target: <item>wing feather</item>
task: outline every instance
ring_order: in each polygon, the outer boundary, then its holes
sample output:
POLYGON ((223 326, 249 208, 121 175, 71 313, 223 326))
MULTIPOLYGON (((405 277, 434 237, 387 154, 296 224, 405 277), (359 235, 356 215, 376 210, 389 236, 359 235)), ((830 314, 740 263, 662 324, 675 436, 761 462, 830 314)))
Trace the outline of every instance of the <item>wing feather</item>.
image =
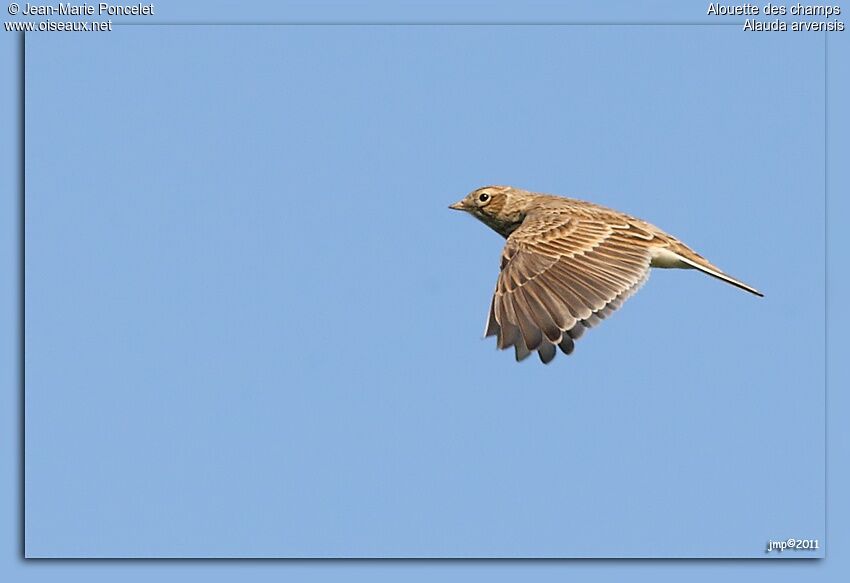
POLYGON ((556 353, 556 347, 566 354, 573 352, 575 341, 589 328, 598 324, 621 306, 623 302, 641 286, 648 276, 651 259, 648 240, 614 218, 605 216, 603 209, 593 213, 570 213, 561 208, 543 208, 531 210, 520 227, 509 236, 502 257, 501 268, 489 314, 486 335, 496 335, 499 349, 514 347, 517 360, 523 360, 536 350, 543 363, 551 362, 556 353))
POLYGON ((530 281, 524 288, 521 293, 524 293, 526 301, 532 311, 533 319, 548 340, 555 344, 560 342, 562 331, 555 321, 553 314, 551 312, 540 298, 541 292, 536 281, 530 281))
POLYGON ((515 302, 514 309, 517 317, 518 323, 525 345, 528 350, 537 350, 543 339, 542 332, 538 326, 533 320, 531 313, 532 311, 526 300, 525 294, 521 290, 517 290, 508 297, 515 302))

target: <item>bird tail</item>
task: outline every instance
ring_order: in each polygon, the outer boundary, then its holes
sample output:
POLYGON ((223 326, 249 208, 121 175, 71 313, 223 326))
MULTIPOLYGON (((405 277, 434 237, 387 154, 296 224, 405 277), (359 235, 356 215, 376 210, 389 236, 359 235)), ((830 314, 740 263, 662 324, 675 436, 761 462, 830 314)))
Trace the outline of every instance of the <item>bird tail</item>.
POLYGON ((699 270, 706 274, 760 297, 764 297, 763 293, 741 281, 734 278, 724 273, 720 270, 710 264, 706 265, 693 260, 680 254, 678 254, 682 261, 689 266, 699 270))

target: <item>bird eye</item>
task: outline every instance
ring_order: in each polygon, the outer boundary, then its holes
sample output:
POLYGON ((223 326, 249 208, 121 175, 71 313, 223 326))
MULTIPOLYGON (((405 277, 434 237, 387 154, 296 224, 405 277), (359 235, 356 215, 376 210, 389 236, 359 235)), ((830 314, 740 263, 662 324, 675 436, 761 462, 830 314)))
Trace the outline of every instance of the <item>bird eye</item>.
POLYGON ((486 193, 483 193, 479 195, 478 200, 483 203, 488 201, 490 197, 490 195, 486 193))

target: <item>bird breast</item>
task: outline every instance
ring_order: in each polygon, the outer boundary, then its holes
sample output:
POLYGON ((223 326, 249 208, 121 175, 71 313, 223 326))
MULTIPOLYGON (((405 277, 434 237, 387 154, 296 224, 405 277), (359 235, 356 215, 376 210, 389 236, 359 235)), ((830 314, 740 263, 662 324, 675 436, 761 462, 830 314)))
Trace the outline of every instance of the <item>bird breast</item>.
POLYGON ((511 220, 505 217, 488 215, 483 213, 476 213, 477 218, 487 225, 489 227, 506 238, 518 228, 522 224, 522 220, 511 220))

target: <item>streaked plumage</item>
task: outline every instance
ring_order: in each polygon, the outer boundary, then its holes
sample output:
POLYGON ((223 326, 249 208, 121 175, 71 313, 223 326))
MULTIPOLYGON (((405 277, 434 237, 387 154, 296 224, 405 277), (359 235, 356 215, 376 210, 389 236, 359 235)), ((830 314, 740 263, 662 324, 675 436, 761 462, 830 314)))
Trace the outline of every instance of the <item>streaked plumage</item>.
POLYGON ((559 347, 566 355, 573 351, 575 342, 585 331, 608 316, 646 282, 651 267, 696 269, 759 296, 761 292, 726 274, 677 239, 646 222, 617 211, 584 201, 532 192, 505 186, 488 186, 474 191, 449 208, 470 213, 507 239, 501 258, 501 270, 491 304, 485 336, 497 336, 497 345, 501 350, 513 346, 518 362, 536 350, 542 362, 550 363, 559 347))

